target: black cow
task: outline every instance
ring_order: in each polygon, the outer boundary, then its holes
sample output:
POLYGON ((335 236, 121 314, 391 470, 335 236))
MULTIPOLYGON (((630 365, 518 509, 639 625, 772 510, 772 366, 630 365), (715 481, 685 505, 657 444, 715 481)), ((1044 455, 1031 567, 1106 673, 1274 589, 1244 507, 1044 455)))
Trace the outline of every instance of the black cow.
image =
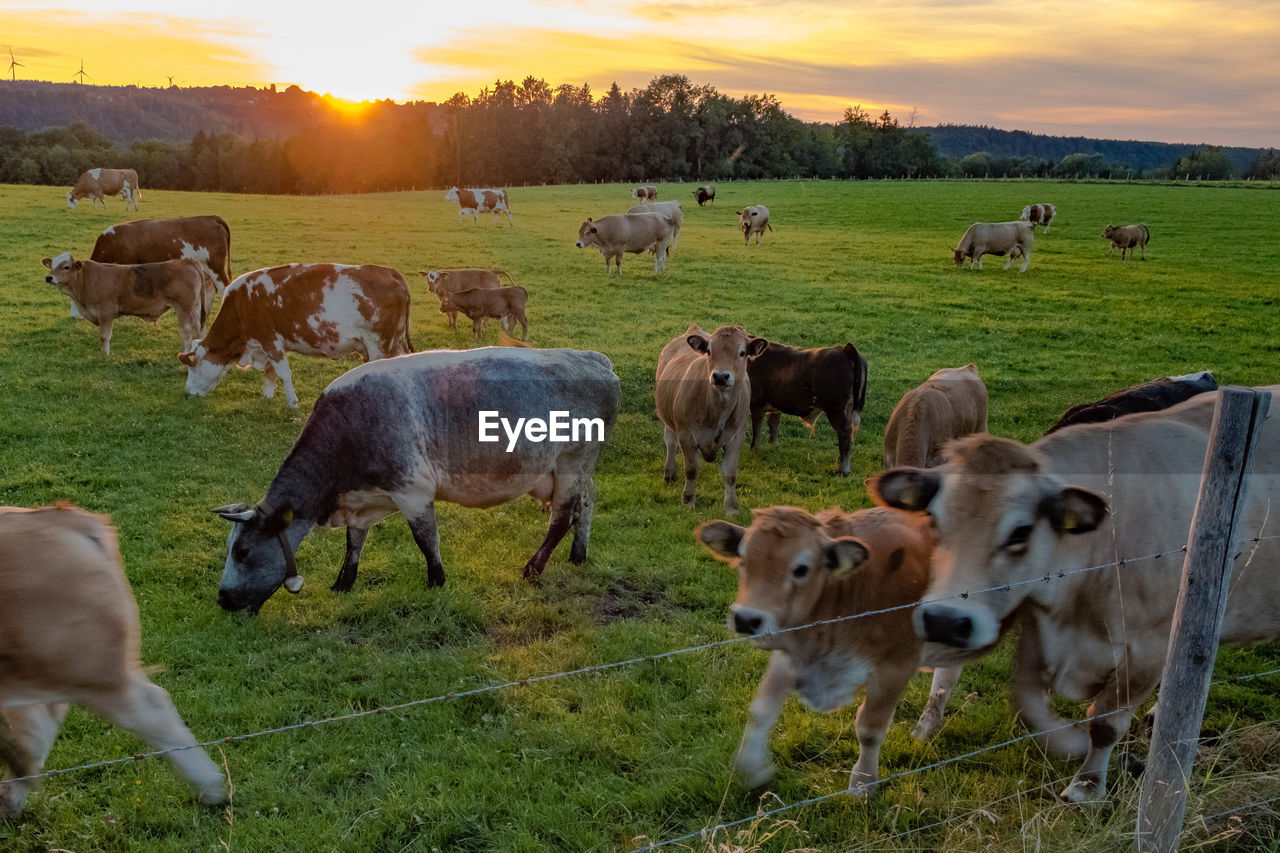
POLYGON ((1134 413, 1163 410, 1199 394, 1216 390, 1218 386, 1216 377, 1208 370, 1197 373, 1157 379, 1142 383, 1112 394, 1096 402, 1080 404, 1071 407, 1043 434, 1048 435, 1066 427, 1077 424, 1103 422, 1134 413))
POLYGON ((708 202, 714 202, 716 191, 714 186, 710 185, 704 185, 697 188, 692 192, 699 207, 701 207, 708 202))
POLYGON ((757 447, 763 415, 769 411, 770 444, 775 442, 781 414, 798 415, 812 431, 818 414, 825 413, 837 434, 839 453, 839 474, 846 477, 850 472, 850 449, 860 422, 866 396, 867 364, 852 344, 804 350, 770 342, 764 353, 749 362, 751 389, 752 448, 757 447))

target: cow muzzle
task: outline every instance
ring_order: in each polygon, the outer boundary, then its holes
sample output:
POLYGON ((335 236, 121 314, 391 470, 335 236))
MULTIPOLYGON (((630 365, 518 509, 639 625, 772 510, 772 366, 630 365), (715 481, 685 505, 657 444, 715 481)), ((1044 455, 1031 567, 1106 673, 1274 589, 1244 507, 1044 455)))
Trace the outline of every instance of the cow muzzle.
POLYGON ((975 626, 971 615, 954 607, 934 604, 918 608, 914 621, 917 634, 927 641, 959 648, 974 648, 975 626))
POLYGON ((711 376, 712 384, 719 388, 731 388, 734 383, 734 376, 728 371, 714 371, 711 376))

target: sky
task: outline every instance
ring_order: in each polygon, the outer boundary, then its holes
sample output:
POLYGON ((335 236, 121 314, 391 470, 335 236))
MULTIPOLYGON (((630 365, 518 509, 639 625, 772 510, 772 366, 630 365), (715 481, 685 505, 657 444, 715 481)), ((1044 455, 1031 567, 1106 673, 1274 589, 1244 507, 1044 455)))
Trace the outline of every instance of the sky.
POLYGON ((362 0, 338 5, 267 0, 68 0, 43 3, 0 0, 0 60, 8 76, 69 82, 82 65, 91 84, 181 85, 290 85, 347 99, 443 100, 459 90, 473 95, 498 79, 543 78, 552 85, 588 83, 600 95, 615 81, 625 89, 643 87, 658 74, 679 73, 735 96, 767 92, 777 96, 787 111, 806 120, 838 121, 847 106, 858 104, 875 114, 887 108, 904 122, 916 110, 916 124, 981 124, 1053 134, 1267 147, 1280 145, 1280 0, 1078 0, 1066 3, 1043 0, 489 0, 475 3, 431 0, 362 0), (9 69, 9 48, 22 67, 9 69))

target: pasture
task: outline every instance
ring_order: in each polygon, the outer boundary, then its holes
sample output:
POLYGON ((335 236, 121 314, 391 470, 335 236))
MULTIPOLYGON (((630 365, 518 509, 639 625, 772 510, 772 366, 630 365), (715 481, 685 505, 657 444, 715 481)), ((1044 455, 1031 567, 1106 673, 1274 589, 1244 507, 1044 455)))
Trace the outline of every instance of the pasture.
MULTIPOLYGON (((68 316, 68 300, 44 282, 40 258, 68 251, 87 259, 98 231, 126 216, 119 198, 106 211, 67 210, 63 188, 0 186, 0 504, 32 506, 64 499, 113 518, 142 618, 143 658, 200 741, 725 639, 735 575, 692 540, 696 523, 722 517, 718 466, 704 466, 694 510, 662 481, 662 430, 653 413, 653 373, 659 348, 695 319, 708 331, 725 322, 797 347, 853 342, 869 363, 869 388, 849 479, 835 478, 836 440, 824 418, 812 437, 795 418, 784 418, 778 445, 743 451, 737 486, 743 510, 775 504, 853 509, 869 504, 861 482, 882 467, 884 424, 901 394, 940 367, 976 362, 990 393, 991 432, 1032 441, 1068 406, 1152 377, 1212 368, 1224 385, 1280 382, 1280 240, 1280 193, 1247 189, 1028 182, 720 184, 715 204, 699 210, 687 185, 661 185, 659 200, 680 199, 687 220, 665 275, 654 277, 651 257, 626 255, 622 276, 606 277, 599 252, 573 248, 581 220, 630 208, 629 185, 510 188, 514 225, 462 222, 442 191, 300 198, 143 191, 143 218, 219 213, 231 224, 234 273, 298 259, 387 264, 403 272, 413 294, 413 343, 417 349, 473 347, 469 323, 450 331, 416 269, 456 266, 499 266, 529 291, 530 343, 601 350, 622 380, 622 413, 596 474, 599 497, 588 563, 573 567, 562 543, 537 587, 522 581, 519 569, 546 533, 545 516, 524 499, 486 511, 438 505, 446 587, 428 590, 423 559, 398 515, 371 531, 353 593, 329 592, 344 552, 341 530, 314 531, 297 553, 307 585, 298 597, 277 593, 256 618, 223 614, 214 601, 228 527, 209 508, 261 498, 324 385, 357 363, 290 358, 301 407, 260 399, 261 374, 233 371, 207 399, 187 399, 172 313, 155 330, 135 318, 117 322, 110 357, 99 353, 95 328, 68 316), (973 220, 1004 221, 1038 200, 1059 205, 1050 234, 1038 233, 1027 274, 989 256, 982 272, 954 269, 950 249, 973 220), (1108 259, 1102 226, 1143 221, 1152 229, 1146 262, 1108 259), (734 213, 748 202, 768 205, 775 231, 744 249, 734 213)), ((20 821, 0 824, 0 848, 11 850, 619 851, 753 814, 761 799, 732 781, 727 770, 768 653, 740 644, 210 748, 235 787, 230 810, 199 807, 162 759, 49 778, 20 821)), ((1136 784, 1113 762, 1111 799, 1101 807, 1062 807, 1055 795, 1075 768, 1026 742, 887 783, 867 804, 840 797, 786 813, 808 836, 784 826, 763 850, 1102 849, 1131 833, 1136 784)), ((1266 808, 1201 824, 1196 818, 1280 793, 1280 705, 1273 676, 1212 689, 1205 733, 1259 726, 1209 742, 1187 817, 1191 838, 1276 850, 1280 824, 1266 808)), ((941 734, 923 745, 908 736, 927 694, 927 676, 914 679, 882 751, 882 773, 902 772, 1025 734, 1007 708, 1009 647, 964 671, 941 734)), ((854 706, 824 716, 790 700, 772 739, 782 804, 844 788, 856 753, 854 706)), ((126 733, 74 708, 49 758, 48 769, 134 754, 145 747, 126 733)), ((1272 646, 1222 653, 1218 679, 1280 667, 1272 646)), ((495 343, 498 323, 489 320, 480 343, 495 343)))

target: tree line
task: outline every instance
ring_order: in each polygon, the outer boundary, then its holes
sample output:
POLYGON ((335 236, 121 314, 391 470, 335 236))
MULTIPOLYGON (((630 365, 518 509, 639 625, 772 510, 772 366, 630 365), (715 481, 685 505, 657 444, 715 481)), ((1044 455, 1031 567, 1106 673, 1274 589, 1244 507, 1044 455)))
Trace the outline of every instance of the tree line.
MULTIPOLYGON (((887 111, 875 117, 858 106, 848 107, 839 123, 805 122, 787 113, 773 95, 728 96, 707 85, 695 85, 684 75, 662 75, 642 89, 622 90, 616 83, 598 98, 586 84, 551 86, 544 80, 498 81, 472 97, 460 92, 441 105, 402 106, 380 101, 350 114, 322 111, 288 138, 247 138, 231 132, 196 132, 188 144, 144 140, 120 147, 86 124, 33 132, 0 127, 0 182, 70 186, 84 169, 101 166, 136 168, 144 188, 261 193, 371 192, 452 185, 497 186, 590 182, 701 181, 792 178, 1080 177, 1137 177, 1141 171, 1105 160, 1099 153, 1072 153, 1058 159, 973 153, 957 159, 941 157, 927 134, 904 126, 887 111)), ((1232 161, 1215 148, 1191 153, 1158 177, 1232 177, 1232 161)), ((1273 151, 1256 159, 1247 176, 1274 177, 1280 160, 1273 151)), ((277 97, 304 103, 293 89, 277 97)))

